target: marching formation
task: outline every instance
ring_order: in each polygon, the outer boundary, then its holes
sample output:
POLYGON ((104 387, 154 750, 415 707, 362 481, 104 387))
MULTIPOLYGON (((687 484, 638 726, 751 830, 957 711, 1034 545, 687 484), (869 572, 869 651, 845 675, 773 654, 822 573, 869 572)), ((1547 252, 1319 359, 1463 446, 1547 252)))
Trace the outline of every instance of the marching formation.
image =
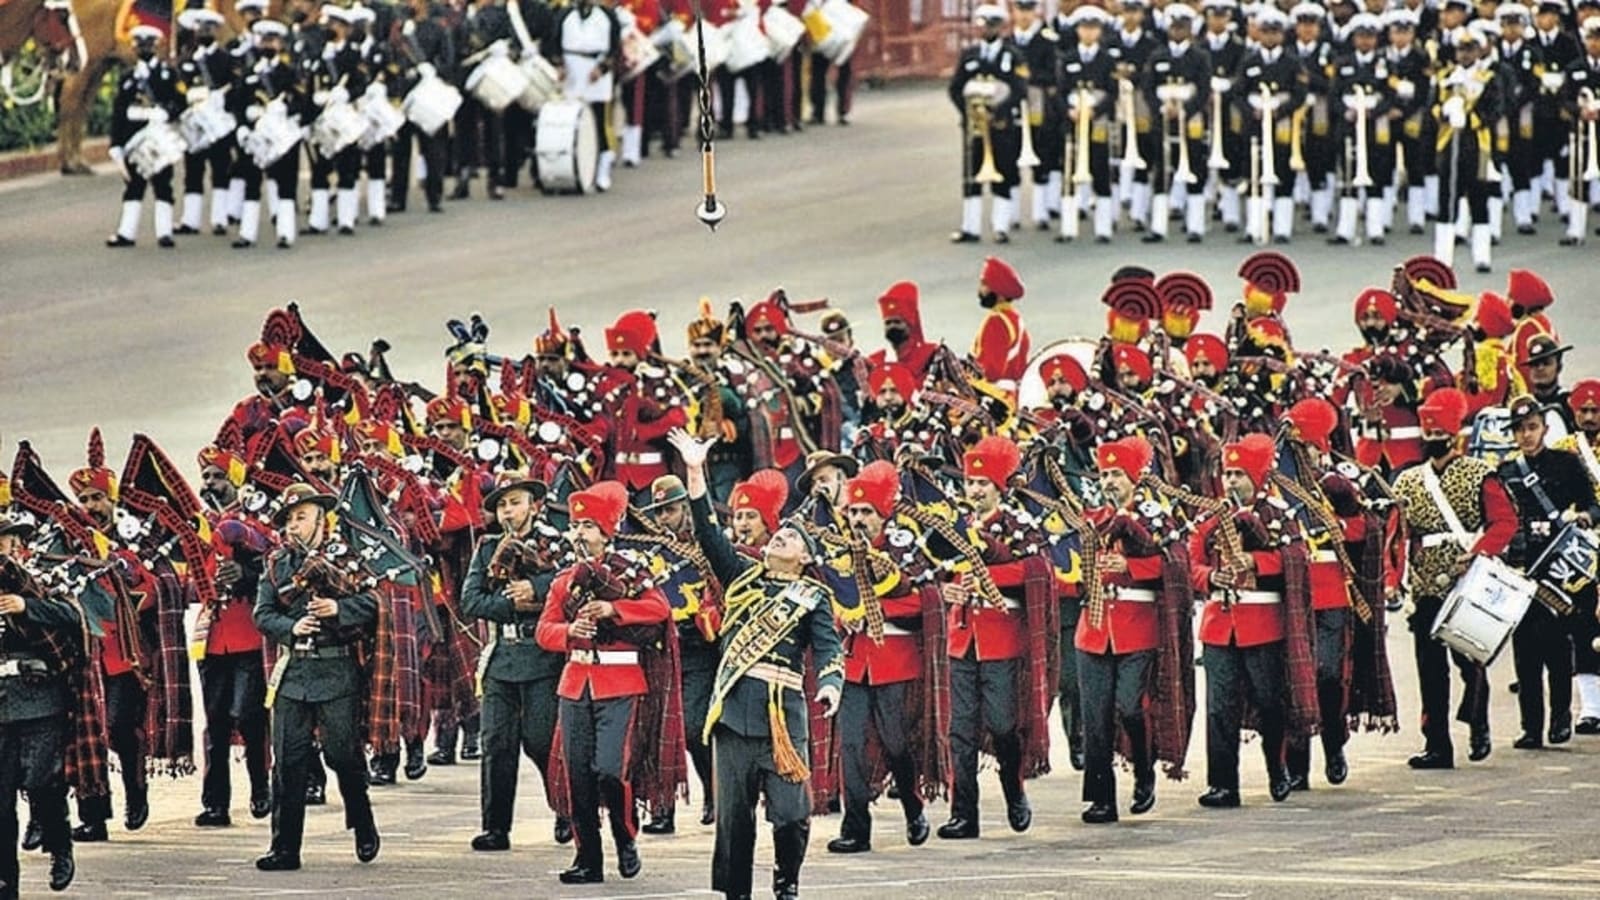
POLYGON ((1215 219, 1242 242, 1286 244, 1305 214, 1314 232, 1337 244, 1382 244, 1399 225, 1419 236, 1433 223, 1434 255, 1452 265, 1456 243, 1466 242, 1476 270, 1487 273, 1507 219, 1519 234, 1535 234, 1546 201, 1565 226, 1559 243, 1570 247, 1586 240, 1590 208, 1600 206, 1600 87, 1600 1, 1540 0, 1536 3, 1406 0, 1159 3, 1139 0, 1064 2, 1047 18, 1038 0, 1013 0, 1012 10, 986 2, 973 13, 982 37, 962 52, 948 94, 961 114, 964 153, 962 218, 953 242, 980 241, 987 189, 992 240, 1003 244, 1023 220, 1072 242, 1087 219, 1096 242, 1110 242, 1120 221, 1157 243, 1178 226, 1192 244, 1202 241, 1215 219))
POLYGON ((480 0, 442 5, 419 0, 346 5, 289 1, 285 20, 267 17, 268 0, 238 0, 238 37, 223 42, 224 15, 192 0, 164 57, 164 32, 148 23, 130 31, 137 62, 121 76, 114 102, 109 152, 125 177, 120 219, 108 247, 135 246, 148 192, 154 196, 153 227, 159 245, 171 249, 182 234, 234 235, 233 248, 248 249, 259 240, 263 215, 274 225, 278 248, 291 248, 301 231, 301 157, 309 168, 310 194, 305 233, 353 235, 362 220, 374 227, 407 208, 412 181, 420 180, 429 212, 443 213, 447 176, 455 177, 450 199, 467 200, 477 179, 491 201, 516 188, 525 166, 534 186, 545 193, 589 193, 611 189, 615 164, 638 167, 657 141, 665 157, 675 157, 687 131, 701 149, 743 125, 750 139, 826 123, 829 69, 835 69, 837 123, 847 124, 853 85, 851 56, 869 17, 846 0, 706 0, 628 0, 622 3, 480 0), (175 189, 181 163, 182 201, 175 189))
POLYGON ((537 766, 557 843, 575 845, 563 885, 640 875, 641 835, 673 835, 685 804, 716 831, 711 886, 731 898, 751 895, 758 806, 773 830, 773 894, 796 897, 814 814, 843 811, 830 853, 872 851, 874 801, 891 799, 909 845, 979 838, 983 793, 996 782, 1010 830, 1030 829, 1029 781, 1050 772, 1054 737, 1082 778, 1083 822, 1102 825, 1156 806, 1159 774, 1183 778, 1201 699, 1206 733, 1202 807, 1240 806, 1241 732, 1256 731, 1272 802, 1311 789, 1315 758, 1331 786, 1352 777, 1349 734, 1399 728, 1386 645, 1390 615, 1407 616, 1422 693, 1420 770, 1456 766, 1449 705, 1454 665, 1472 762, 1491 754, 1487 666, 1510 644, 1519 688, 1521 750, 1600 733, 1600 648, 1595 586, 1600 510, 1600 380, 1564 387, 1549 285, 1527 270, 1512 271, 1505 293, 1460 294, 1451 269, 1420 256, 1353 300, 1359 343, 1344 355, 1297 348, 1286 318, 1300 275, 1286 256, 1262 250, 1241 265, 1242 295, 1219 334, 1195 330, 1214 293, 1197 275, 1123 267, 1105 288, 1106 334, 1035 344, 1022 319, 1023 279, 992 256, 977 279, 985 322, 965 355, 925 334, 918 285, 893 283, 878 300, 885 349, 865 353, 844 314, 782 292, 718 316, 704 299, 675 358, 653 312, 625 312, 592 350, 555 313, 531 342, 494 340, 481 317, 450 321, 443 382, 431 387, 394 378, 381 338, 367 352, 331 353, 293 306, 271 312, 246 356, 255 384, 189 466, 137 434, 118 474, 95 430, 86 462, 59 484, 25 441, 0 495, 0 826, 7 835, 0 896, 18 896, 17 791, 28 796, 21 847, 49 852, 52 889, 73 881, 73 843, 108 840, 114 804, 129 831, 146 825, 153 776, 201 772, 196 828, 231 825, 230 748, 243 745, 250 816, 272 820, 264 871, 299 869, 306 806, 322 805, 331 769, 359 861, 380 855, 381 792, 462 760, 480 760, 482 818, 473 851, 511 849, 521 757, 537 766), (1133 773, 1125 807, 1116 781, 1119 756, 1133 773), (204 745, 191 746, 195 704, 205 711, 204 745), (933 826, 928 804, 945 799, 949 818, 933 826))

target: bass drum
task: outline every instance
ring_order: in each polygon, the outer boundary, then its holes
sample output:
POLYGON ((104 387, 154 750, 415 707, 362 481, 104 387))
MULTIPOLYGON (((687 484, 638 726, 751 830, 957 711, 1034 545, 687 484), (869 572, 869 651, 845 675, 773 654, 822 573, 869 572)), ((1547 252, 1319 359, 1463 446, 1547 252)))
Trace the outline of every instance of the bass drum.
POLYGON ((593 116, 588 104, 580 100, 562 99, 545 103, 539 112, 535 142, 536 169, 543 193, 590 193, 594 192, 599 149, 593 116))
POLYGON ((1044 384, 1039 371, 1043 362, 1051 357, 1062 354, 1070 355, 1082 365, 1086 373, 1092 373, 1099 340, 1093 338, 1073 337, 1059 340, 1047 345, 1035 353, 1029 362, 1018 386, 1018 403, 1020 409, 1035 409, 1049 405, 1044 384))

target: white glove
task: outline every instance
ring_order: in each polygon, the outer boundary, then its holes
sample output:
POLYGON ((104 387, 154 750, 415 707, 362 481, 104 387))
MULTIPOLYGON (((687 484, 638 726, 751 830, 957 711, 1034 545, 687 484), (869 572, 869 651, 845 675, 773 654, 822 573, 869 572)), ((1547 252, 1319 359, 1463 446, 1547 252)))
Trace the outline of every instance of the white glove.
POLYGON ((327 106, 330 98, 330 92, 326 91, 315 91, 312 96, 312 100, 314 105, 321 107, 327 106))
POLYGON ((374 81, 368 85, 363 95, 370 100, 379 102, 387 100, 387 90, 386 85, 382 82, 374 81))
POLYGON ((418 65, 416 69, 419 78, 426 79, 437 76, 437 69, 430 63, 425 62, 418 65))
POLYGON ((1540 80, 1543 87, 1549 91, 1556 91, 1562 88, 1565 82, 1565 74, 1561 72, 1547 72, 1541 76, 1540 80))
POLYGON ((238 143, 242 145, 247 141, 252 132, 248 126, 241 125, 236 129, 235 136, 238 143))
POLYGON ((137 79, 144 79, 149 77, 150 71, 148 64, 142 61, 135 65, 133 72, 133 77, 137 79))
POLYGON ((310 126, 305 126, 303 125, 300 130, 302 136, 302 140, 309 140, 311 136, 311 130, 310 126))
POLYGON ((124 162, 125 156, 123 148, 119 147, 111 147, 108 152, 109 157, 117 167, 120 177, 126 182, 131 180, 131 176, 124 162))
POLYGON ((1459 96, 1453 96, 1448 99, 1442 104, 1441 109, 1442 114, 1448 118, 1454 118, 1455 116, 1464 112, 1464 100, 1459 96))
POLYGON ((1220 93, 1227 93, 1231 88, 1231 79, 1222 77, 1212 77, 1210 83, 1210 87, 1213 92, 1220 93))
POLYGON ((165 123, 169 120, 169 116, 166 110, 160 107, 154 107, 149 110, 147 116, 147 121, 156 124, 161 124, 165 123))
POLYGON ((188 90, 186 97, 189 105, 193 106, 204 103, 209 98, 210 90, 203 86, 197 86, 188 90))
POLYGON ((328 104, 333 105, 348 103, 350 99, 348 91, 342 86, 337 86, 328 92, 328 104))
POLYGON ((687 468, 694 469, 704 465, 711 447, 717 442, 713 440, 701 442, 680 428, 675 428, 668 436, 669 443, 677 450, 682 461, 687 468))
POLYGON ((1463 109, 1458 108, 1447 114, 1447 120, 1450 126, 1455 129, 1461 129, 1465 127, 1467 122, 1467 116, 1463 109))
POLYGON ((840 697, 840 691, 838 687, 833 685, 826 685, 821 687, 815 697, 815 701, 822 705, 824 718, 833 718, 839 709, 840 697))
POLYGON ((259 120, 263 114, 263 107, 259 105, 252 105, 246 108, 245 117, 246 121, 254 123, 259 120))
POLYGON ((488 49, 490 58, 509 58, 509 44, 504 40, 497 40, 491 44, 488 49))
POLYGON ((1395 90, 1398 97, 1404 100, 1409 100, 1415 96, 1416 90, 1416 86, 1412 81, 1406 80, 1402 80, 1397 85, 1395 90))

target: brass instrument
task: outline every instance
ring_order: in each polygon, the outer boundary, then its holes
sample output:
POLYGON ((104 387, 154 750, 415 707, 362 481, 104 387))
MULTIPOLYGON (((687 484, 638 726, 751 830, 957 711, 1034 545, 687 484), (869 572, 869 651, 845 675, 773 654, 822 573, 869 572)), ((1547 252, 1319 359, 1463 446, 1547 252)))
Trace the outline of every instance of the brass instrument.
POLYGON ((1264 83, 1260 84, 1260 104, 1261 124, 1259 141, 1260 145, 1261 165, 1259 183, 1263 186, 1277 186, 1280 182, 1275 166, 1274 139, 1273 133, 1275 112, 1279 104, 1269 84, 1264 83))
POLYGON ((1193 97, 1194 86, 1181 79, 1171 79, 1168 84, 1158 88, 1157 93, 1162 105, 1163 130, 1171 129, 1174 134, 1166 134, 1163 143, 1163 163, 1169 175, 1169 193, 1180 183, 1192 185, 1199 181, 1190 164, 1187 130, 1187 118, 1183 104, 1193 97), (1169 158, 1169 146, 1174 140, 1177 144, 1177 162, 1175 170, 1169 158))
POLYGON ((1222 92, 1213 91, 1211 97, 1211 125, 1210 129, 1211 147, 1207 162, 1207 169, 1213 171, 1220 171, 1229 167, 1223 148, 1224 120, 1224 97, 1222 92))
POLYGON ((995 164, 992 139, 992 118, 997 89, 1003 87, 992 76, 980 75, 967 82, 963 94, 966 104, 967 133, 969 140, 975 138, 980 140, 982 145, 982 157, 978 172, 972 177, 972 181, 981 185, 991 185, 1004 181, 995 164))
POLYGON ((1031 121, 1030 106, 1027 99, 1023 99, 1020 104, 1020 114, 1022 130, 1021 147, 1017 162, 1018 168, 1035 168, 1041 163, 1036 154, 1033 141, 1033 131, 1031 121))
POLYGON ((1290 133, 1290 158, 1289 163, 1291 171, 1300 172, 1307 171, 1303 152, 1304 122, 1308 107, 1302 107, 1291 114, 1290 133))
POLYGON ((1142 157, 1138 145, 1136 100, 1134 94, 1135 90, 1130 80, 1126 78, 1118 78, 1118 104, 1124 121, 1123 154, 1119 164, 1125 169, 1142 170, 1147 168, 1147 163, 1142 157))
POLYGON ((1066 135, 1063 159, 1072 161, 1070 176, 1063 181, 1062 198, 1061 235, 1068 239, 1076 239, 1079 230, 1078 195, 1081 186, 1092 182, 1093 178, 1090 167, 1091 131, 1094 114, 1091 90, 1081 85, 1074 91, 1075 103, 1071 108, 1077 111, 1077 118, 1071 129, 1064 129, 1066 135))
MULTIPOLYGON (((1580 115, 1578 120, 1584 130, 1584 151, 1587 162, 1581 174, 1581 179, 1585 186, 1590 182, 1600 178, 1600 130, 1595 119, 1585 121, 1582 114, 1596 110, 1596 99, 1593 89, 1586 87, 1580 89, 1578 102, 1580 115)), ((1576 186, 1577 179, 1573 179, 1576 186)))
POLYGON ((1352 95, 1345 98, 1347 103, 1354 108, 1356 115, 1355 125, 1354 166, 1354 174, 1350 182, 1350 187, 1356 189, 1371 187, 1374 183, 1370 174, 1367 129, 1367 122, 1370 110, 1374 108, 1378 99, 1377 95, 1367 85, 1355 85, 1352 91, 1352 95))

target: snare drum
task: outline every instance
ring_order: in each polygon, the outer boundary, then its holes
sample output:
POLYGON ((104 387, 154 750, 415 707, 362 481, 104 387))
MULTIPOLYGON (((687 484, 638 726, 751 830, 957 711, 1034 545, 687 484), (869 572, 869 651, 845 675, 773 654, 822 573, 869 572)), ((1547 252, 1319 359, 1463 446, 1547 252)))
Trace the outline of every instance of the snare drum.
POLYGON ((317 153, 325 159, 330 159, 359 141, 367 131, 367 121, 350 102, 328 104, 312 125, 310 143, 317 153))
POLYGON ((146 125, 129 140, 125 149, 125 164, 142 177, 148 180, 182 160, 186 151, 186 145, 177 128, 171 123, 152 123, 146 125))
POLYGON ((518 101, 528 87, 529 75, 506 55, 491 55, 478 65, 469 75, 465 83, 466 89, 489 110, 496 113, 502 112, 512 103, 518 101))
POLYGON ((559 97, 562 89, 561 77, 557 69, 549 61, 539 54, 530 52, 522 57, 520 64, 523 73, 529 82, 516 102, 528 112, 538 112, 544 104, 559 97))
POLYGON ((1484 460, 1492 465, 1496 465, 1516 449, 1509 409, 1502 407, 1488 407, 1479 411, 1473 419, 1466 447, 1467 454, 1484 460))
POLYGON ((288 118, 286 107, 282 101, 274 100, 267 105, 266 111, 254 124, 244 148, 260 170, 266 170, 294 149, 302 138, 300 128, 288 118))
POLYGON ((725 33, 728 47, 725 64, 729 71, 738 74, 759 65, 768 58, 770 50, 767 40, 761 29, 760 19, 754 14, 747 14, 723 26, 721 30, 725 33))
POLYGON ((461 93, 455 88, 435 75, 423 78, 409 91, 402 104, 402 109, 407 119, 421 131, 431 137, 452 120, 462 101, 461 93))
POLYGON ((672 19, 659 28, 651 37, 653 43, 668 60, 668 64, 660 73, 662 79, 670 83, 694 71, 696 64, 696 54, 683 24, 678 19, 672 19))
POLYGON ((822 55, 835 65, 842 65, 852 54, 870 18, 869 14, 845 0, 826 0, 819 8, 821 17, 827 22, 825 37, 815 41, 816 52, 822 55))
POLYGON ((237 120, 221 103, 222 94, 215 94, 206 101, 189 106, 180 117, 178 125, 180 133, 191 153, 198 153, 204 151, 235 132, 238 126, 237 120))
POLYGON ((535 164, 541 188, 545 193, 590 193, 594 190, 598 159, 598 140, 592 113, 588 104, 577 99, 559 99, 544 104, 539 113, 535 141, 535 164))
POLYGON ((622 36, 621 51, 623 72, 621 81, 626 82, 631 81, 643 74, 662 57, 662 52, 644 34, 635 27, 624 32, 622 36))
POLYGON ((1431 629, 1430 636, 1483 666, 1489 666, 1504 648, 1529 607, 1535 591, 1535 584, 1496 558, 1478 556, 1448 595, 1431 629))
MULTIPOLYGON (((705 66, 707 72, 713 72, 727 62, 729 51, 729 36, 727 30, 732 25, 719 27, 707 23, 704 30, 705 66)), ((691 62, 690 71, 696 70, 700 63, 697 40, 688 41, 691 62)))
POLYGON ((386 95, 375 95, 362 98, 359 108, 367 127, 359 141, 363 150, 369 150, 394 136, 405 122, 405 117, 396 106, 389 101, 386 95))
POLYGON ((806 26, 800 19, 781 6, 773 5, 762 14, 762 22, 771 55, 774 60, 781 63, 787 60, 807 32, 806 26))
POLYGON ((1572 610, 1574 597, 1592 588, 1600 574, 1600 540, 1593 531, 1582 527, 1576 522, 1568 522, 1527 570, 1528 575, 1538 586, 1538 599, 1562 615, 1572 610))

